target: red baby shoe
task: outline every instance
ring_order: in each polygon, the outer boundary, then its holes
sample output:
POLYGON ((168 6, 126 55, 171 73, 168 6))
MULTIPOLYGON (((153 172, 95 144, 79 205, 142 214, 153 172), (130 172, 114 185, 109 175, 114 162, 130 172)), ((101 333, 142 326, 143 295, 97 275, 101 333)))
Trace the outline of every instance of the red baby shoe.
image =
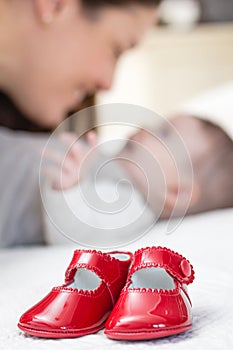
POLYGON ((93 250, 76 250, 72 260, 66 272, 65 284, 61 286, 53 288, 51 292, 43 299, 21 316, 18 327, 26 333, 40 337, 51 338, 63 338, 76 337, 94 333, 103 328, 107 319, 117 300, 126 280, 130 263, 132 258, 132 254, 128 252, 114 252, 104 253, 93 250))
POLYGON ((127 340, 139 340, 157 338, 168 336, 186 331, 192 326, 191 307, 191 302, 187 292, 186 285, 193 282, 194 278, 194 273, 191 263, 180 255, 166 248, 158 247, 146 247, 135 252, 132 265, 130 269, 127 281, 113 310, 106 324, 105 334, 112 339, 127 340))

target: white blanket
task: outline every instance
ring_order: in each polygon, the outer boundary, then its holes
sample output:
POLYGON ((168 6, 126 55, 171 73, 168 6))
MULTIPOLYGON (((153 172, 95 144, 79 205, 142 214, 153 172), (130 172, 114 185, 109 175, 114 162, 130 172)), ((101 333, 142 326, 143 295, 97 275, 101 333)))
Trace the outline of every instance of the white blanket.
POLYGON ((65 270, 72 256, 75 247, 54 246, 37 248, 20 248, 9 250, 1 250, 0 255, 1 285, 0 302, 1 315, 0 320, 0 348, 10 350, 45 349, 52 350, 119 349, 149 349, 153 348, 166 349, 196 349, 200 350, 229 349, 233 348, 233 262, 233 209, 229 209, 185 218, 174 233, 170 235, 165 234, 166 222, 161 222, 156 225, 151 232, 130 246, 121 248, 133 250, 143 246, 160 245, 165 246, 177 251, 190 260, 194 267, 197 277, 189 288, 190 295, 193 302, 193 329, 183 334, 157 340, 130 342, 126 342, 109 340, 102 331, 95 334, 73 339, 57 340, 41 339, 24 335, 17 327, 17 322, 21 314, 48 293, 52 287, 63 283, 65 270))

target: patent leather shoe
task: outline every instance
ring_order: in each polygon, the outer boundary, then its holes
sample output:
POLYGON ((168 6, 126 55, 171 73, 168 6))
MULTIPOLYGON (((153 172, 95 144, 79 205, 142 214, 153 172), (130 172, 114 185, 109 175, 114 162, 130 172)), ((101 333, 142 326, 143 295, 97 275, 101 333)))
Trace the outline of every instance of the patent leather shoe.
POLYGON ((48 295, 22 315, 17 326, 26 333, 35 336, 49 338, 63 338, 76 337, 94 333, 103 328, 108 317, 115 304, 126 281, 129 267, 131 262, 132 254, 127 252, 115 252, 105 253, 94 250, 76 250, 69 266, 66 272, 65 282, 62 286, 54 287, 48 295))
POLYGON ((112 339, 125 340, 139 340, 157 338, 168 336, 186 331, 192 327, 191 303, 186 286, 194 281, 194 273, 193 268, 189 261, 179 254, 166 248, 158 247, 146 247, 135 252, 126 284, 122 291, 118 300, 106 324, 105 334, 112 339))

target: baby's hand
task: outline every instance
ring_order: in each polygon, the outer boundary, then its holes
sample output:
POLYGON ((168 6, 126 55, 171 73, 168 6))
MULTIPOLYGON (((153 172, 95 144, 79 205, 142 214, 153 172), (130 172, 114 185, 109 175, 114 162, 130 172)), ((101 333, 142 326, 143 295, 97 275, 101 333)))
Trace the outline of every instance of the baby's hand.
POLYGON ((97 143, 97 137, 95 131, 91 131, 87 133, 86 138, 87 143, 81 140, 77 140, 77 136, 73 133, 65 132, 58 136, 58 140, 64 145, 68 152, 65 153, 56 149, 47 149, 43 152, 43 156, 52 163, 52 164, 42 169, 42 172, 50 177, 51 181, 51 185, 53 189, 58 190, 66 190, 78 184, 86 175, 91 166, 97 158, 97 154, 94 149, 97 143))

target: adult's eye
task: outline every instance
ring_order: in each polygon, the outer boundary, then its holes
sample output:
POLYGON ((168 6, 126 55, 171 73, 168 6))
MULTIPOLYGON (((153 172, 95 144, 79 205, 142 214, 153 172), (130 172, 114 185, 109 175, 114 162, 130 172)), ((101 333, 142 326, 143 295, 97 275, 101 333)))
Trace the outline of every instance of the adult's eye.
POLYGON ((121 48, 120 47, 116 47, 113 49, 114 57, 117 59, 121 56, 122 52, 121 48))

